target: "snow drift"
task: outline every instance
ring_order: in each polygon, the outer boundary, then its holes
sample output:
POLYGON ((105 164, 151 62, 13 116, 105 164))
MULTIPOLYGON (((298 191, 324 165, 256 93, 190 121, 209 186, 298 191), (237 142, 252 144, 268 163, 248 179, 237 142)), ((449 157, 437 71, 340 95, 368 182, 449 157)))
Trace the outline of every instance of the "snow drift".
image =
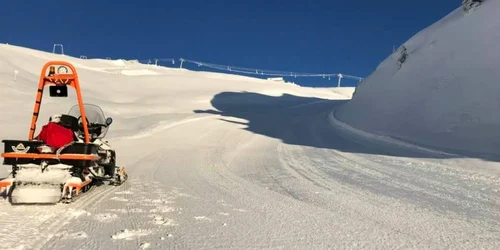
POLYGON ((400 49, 383 61, 373 73, 360 84, 351 101, 336 111, 336 117, 354 127, 377 134, 390 136, 427 146, 475 156, 482 155, 499 156, 500 136, 498 132, 500 124, 500 86, 498 82, 500 78, 500 31, 500 20, 495 16, 500 10, 500 1, 485 1, 480 5, 467 11, 460 7, 441 20, 418 33, 402 45, 400 49))

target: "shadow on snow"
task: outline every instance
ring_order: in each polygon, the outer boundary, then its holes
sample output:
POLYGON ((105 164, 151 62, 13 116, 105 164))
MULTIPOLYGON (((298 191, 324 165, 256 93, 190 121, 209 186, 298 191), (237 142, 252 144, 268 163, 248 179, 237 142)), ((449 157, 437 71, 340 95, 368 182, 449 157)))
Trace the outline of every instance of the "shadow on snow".
MULTIPOLYGON (((399 146, 367 139, 351 138, 330 125, 328 117, 332 110, 347 102, 349 100, 333 100, 284 94, 280 96, 270 96, 257 93, 245 92, 223 92, 214 96, 210 103, 217 110, 194 110, 195 113, 213 114, 225 117, 235 117, 249 121, 245 123, 233 121, 223 118, 221 120, 232 123, 247 125, 245 129, 257 134, 279 139, 284 143, 291 145, 307 146, 317 148, 332 149, 344 152, 420 158, 452 158, 452 155, 435 154, 411 148, 403 148, 399 146)), ((461 154, 465 156, 483 158, 476 155, 467 155, 461 154)))

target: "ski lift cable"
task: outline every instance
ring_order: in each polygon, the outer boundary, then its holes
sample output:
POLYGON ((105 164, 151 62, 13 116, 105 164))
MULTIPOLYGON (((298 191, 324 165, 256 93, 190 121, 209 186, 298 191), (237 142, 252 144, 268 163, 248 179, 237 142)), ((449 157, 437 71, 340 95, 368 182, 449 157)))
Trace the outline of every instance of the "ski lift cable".
MULTIPOLYGON (((339 77, 349 79, 353 79, 361 81, 364 78, 351 75, 336 73, 315 73, 293 72, 288 71, 268 70, 256 68, 238 67, 239 66, 224 65, 193 60, 182 58, 177 59, 182 62, 190 63, 209 68, 224 71, 229 71, 231 72, 252 75, 270 76, 277 77, 320 77, 324 78, 339 77)), ((149 63, 156 61, 161 62, 171 62, 175 63, 176 59, 174 58, 154 58, 156 59, 151 59, 137 60, 142 61, 149 63)))
POLYGON ((240 67, 237 66, 223 65, 192 60, 181 58, 182 61, 210 68, 224 71, 228 71, 253 75, 279 76, 286 77, 286 76, 297 77, 324 77, 322 78, 331 77, 339 77, 343 78, 350 79, 362 80, 364 78, 351 75, 336 73, 312 73, 292 72, 272 70, 268 70, 252 68, 240 67))

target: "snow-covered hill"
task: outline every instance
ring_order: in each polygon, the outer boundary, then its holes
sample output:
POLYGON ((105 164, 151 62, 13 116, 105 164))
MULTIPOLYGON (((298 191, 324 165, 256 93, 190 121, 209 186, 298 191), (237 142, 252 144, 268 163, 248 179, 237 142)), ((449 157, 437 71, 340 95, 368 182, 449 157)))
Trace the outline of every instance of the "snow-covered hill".
POLYGON ((473 156, 479 156, 498 159, 500 155, 500 111, 500 42, 500 21, 497 17, 500 10, 500 1, 485 1, 478 7, 471 10, 467 13, 460 7, 442 19, 420 32, 403 44, 401 48, 383 61, 373 73, 360 84, 351 102, 336 111, 337 118, 356 128, 383 135, 388 135, 423 145, 447 150, 473 156), (404 61, 399 67, 399 60, 404 61), (407 53, 406 59, 401 55, 407 53))

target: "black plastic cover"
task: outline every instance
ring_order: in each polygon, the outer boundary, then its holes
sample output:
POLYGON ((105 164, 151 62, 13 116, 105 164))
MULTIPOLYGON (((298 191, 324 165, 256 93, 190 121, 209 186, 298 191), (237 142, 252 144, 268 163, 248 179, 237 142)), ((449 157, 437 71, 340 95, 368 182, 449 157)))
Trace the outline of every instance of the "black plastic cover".
POLYGON ((68 87, 65 85, 55 85, 53 86, 49 86, 49 90, 51 98, 52 97, 67 97, 68 95, 68 87))

